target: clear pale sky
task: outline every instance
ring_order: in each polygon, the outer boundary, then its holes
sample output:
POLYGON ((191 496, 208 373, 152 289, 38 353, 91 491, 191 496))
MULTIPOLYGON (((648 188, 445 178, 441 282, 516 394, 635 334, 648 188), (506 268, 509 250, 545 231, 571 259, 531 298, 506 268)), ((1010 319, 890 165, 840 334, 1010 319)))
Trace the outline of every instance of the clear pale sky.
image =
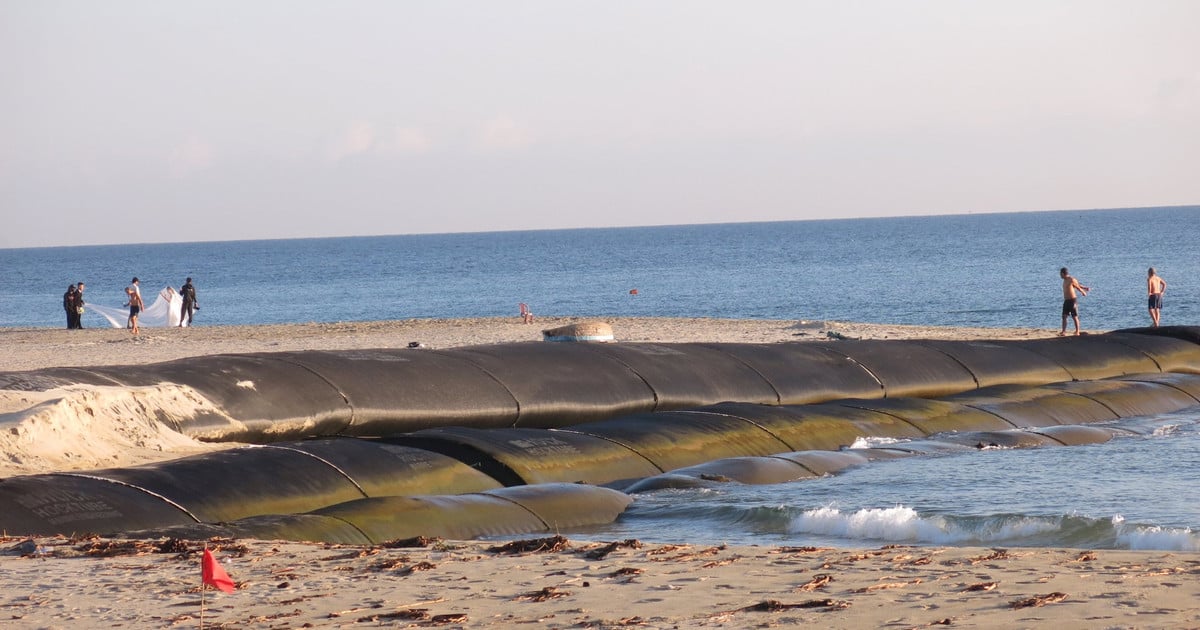
POLYGON ((815 1, 516 2, 110 1, 0 0, 0 247, 477 231, 1200 204, 1200 2, 1191 0, 815 1))

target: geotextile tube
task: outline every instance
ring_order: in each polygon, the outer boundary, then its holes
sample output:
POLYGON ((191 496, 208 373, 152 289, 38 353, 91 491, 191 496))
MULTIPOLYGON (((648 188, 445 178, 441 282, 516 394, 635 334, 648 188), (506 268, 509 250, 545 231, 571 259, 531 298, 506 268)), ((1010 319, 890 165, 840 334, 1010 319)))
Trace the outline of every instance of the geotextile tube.
POLYGON ((143 529, 126 533, 138 537, 207 538, 213 536, 249 537, 263 539, 304 540, 372 544, 420 536, 458 539, 552 531, 610 523, 633 501, 629 495, 611 489, 575 484, 542 484, 538 485, 451 496, 383 497, 357 500, 329 506, 306 514, 256 516, 218 524, 197 524, 143 529))
POLYGON ((777 405, 813 403, 851 398, 942 397, 999 384, 1033 385, 1163 372, 1200 372, 1200 327, 1170 327, 1061 338, 1009 341, 853 340, 767 344, 659 343, 568 344, 531 342, 444 349, 391 349, 210 355, 147 365, 62 368, 0 374, 0 389, 43 390, 75 384, 131 387, 170 384, 186 387, 213 404, 184 417, 163 417, 186 435, 212 441, 270 442, 322 435, 377 436, 445 426, 561 428, 629 414, 686 409, 729 402, 777 405))
POLYGON ((1013 342, 855 341, 770 344, 508 344, 437 351, 404 349, 205 356, 157 364, 0 373, 0 388, 47 389, 72 385, 141 387, 167 382, 189 388, 213 403, 189 418, 162 418, 183 432, 211 439, 262 439, 267 445, 237 448, 136 467, 0 478, 0 531, 17 534, 168 532, 197 537, 228 535, 337 542, 377 542, 420 535, 462 538, 564 529, 608 522, 625 510, 629 492, 730 483, 778 483, 828 474, 871 460, 970 449, 1097 443, 1111 438, 1115 430, 1085 424, 1171 412, 1200 405, 1200 350, 1191 327, 1168 334, 1136 332, 1013 342), (860 449, 864 437, 903 440, 860 449))

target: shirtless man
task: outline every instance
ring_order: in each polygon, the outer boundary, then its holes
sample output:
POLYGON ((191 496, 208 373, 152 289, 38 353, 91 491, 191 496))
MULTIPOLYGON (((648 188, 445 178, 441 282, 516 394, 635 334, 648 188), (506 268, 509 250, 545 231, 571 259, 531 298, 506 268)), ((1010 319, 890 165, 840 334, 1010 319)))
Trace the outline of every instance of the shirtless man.
POLYGON ((1163 297, 1167 284, 1161 277, 1157 275, 1155 270, 1152 266, 1148 271, 1147 292, 1148 290, 1148 308, 1149 314, 1152 320, 1152 327, 1158 327, 1160 320, 1160 314, 1163 302, 1163 297))
POLYGON ((128 296, 129 316, 126 326, 131 330, 133 335, 138 335, 140 331, 138 323, 138 316, 143 308, 143 302, 140 292, 139 279, 135 277, 131 280, 131 285, 124 290, 128 296))
POLYGON ((1086 296, 1090 288, 1080 284, 1078 280, 1069 275, 1068 268, 1064 267, 1059 270, 1062 281, 1063 298, 1062 317, 1062 328, 1058 336, 1064 336, 1066 332, 1068 315, 1072 317, 1074 322, 1075 335, 1080 335, 1080 325, 1077 306, 1077 290, 1086 296))

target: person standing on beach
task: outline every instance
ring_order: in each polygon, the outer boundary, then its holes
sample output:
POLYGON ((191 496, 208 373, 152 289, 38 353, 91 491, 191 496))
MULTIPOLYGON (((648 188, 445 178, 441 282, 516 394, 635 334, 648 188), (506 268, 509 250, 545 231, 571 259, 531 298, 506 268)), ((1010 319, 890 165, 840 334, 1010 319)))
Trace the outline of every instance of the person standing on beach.
POLYGON ((1161 310, 1163 303, 1163 297, 1167 284, 1161 277, 1156 274, 1155 268, 1150 267, 1148 271, 1147 289, 1148 293, 1148 308, 1149 314, 1152 320, 1152 327, 1159 327, 1161 310))
POLYGON ((194 311, 197 306, 196 291, 191 279, 189 276, 179 291, 183 299, 179 327, 189 326, 192 324, 194 311))
POLYGON ((138 317, 143 305, 139 284, 139 279, 135 277, 131 280, 131 285, 124 290, 128 296, 129 316, 126 327, 131 329, 133 335, 139 335, 138 317))
POLYGON ((66 313, 67 325, 67 329, 73 329, 77 328, 76 293, 76 288, 74 284, 70 284, 63 297, 63 307, 66 313))
POLYGON ((1062 311, 1062 327, 1059 336, 1064 336, 1066 332, 1068 315, 1072 317, 1074 322, 1075 335, 1080 335, 1080 324, 1077 303, 1077 290, 1084 296, 1088 295, 1089 288, 1083 285, 1076 279, 1069 274, 1067 267, 1062 267, 1059 274, 1062 279, 1063 302, 1062 311))
POLYGON ((79 329, 83 329, 81 318, 84 311, 84 307, 85 303, 84 298, 84 294, 85 284, 81 281, 77 283, 75 300, 76 304, 75 313, 75 328, 79 329))

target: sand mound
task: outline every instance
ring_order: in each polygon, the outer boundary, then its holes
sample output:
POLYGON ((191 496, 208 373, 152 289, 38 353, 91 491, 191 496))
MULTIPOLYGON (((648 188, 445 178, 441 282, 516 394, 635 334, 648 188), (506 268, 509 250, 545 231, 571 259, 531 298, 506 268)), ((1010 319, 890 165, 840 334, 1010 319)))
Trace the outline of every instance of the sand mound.
POLYGON ((0 477, 48 471, 81 470, 130 465, 179 457, 199 452, 230 448, 233 444, 207 444, 179 433, 170 427, 201 412, 221 414, 211 403, 190 388, 171 384, 147 387, 75 386, 43 392, 22 392, 0 391, 0 460, 0 477))

